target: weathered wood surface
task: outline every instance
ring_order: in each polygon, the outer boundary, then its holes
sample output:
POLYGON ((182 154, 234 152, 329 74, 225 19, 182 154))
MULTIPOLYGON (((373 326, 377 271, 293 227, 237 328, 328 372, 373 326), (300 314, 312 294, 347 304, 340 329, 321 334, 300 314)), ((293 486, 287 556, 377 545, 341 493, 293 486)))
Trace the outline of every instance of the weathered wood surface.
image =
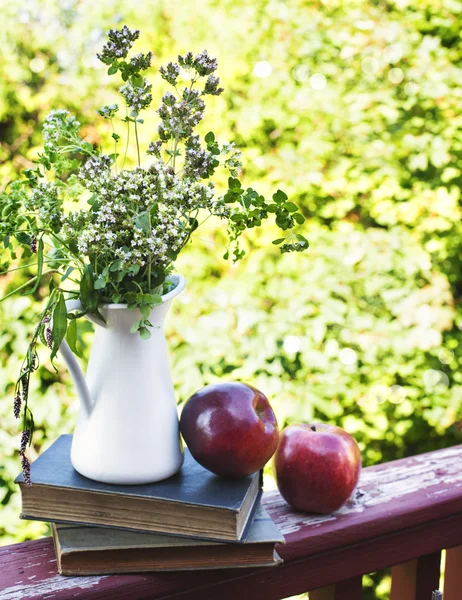
POLYGON ((414 600, 417 588, 416 584, 417 572, 417 559, 415 559, 392 567, 391 572, 392 579, 391 586, 390 600, 414 600))
POLYGON ((444 600, 460 600, 462 593, 462 545, 451 549, 446 552, 444 584, 444 600))
POLYGON ((392 582, 390 600, 418 600, 421 598, 431 598, 434 591, 438 589, 439 585, 441 561, 441 552, 437 551, 430 554, 421 556, 417 559, 392 567, 392 582))
POLYGON ((90 577, 69 578, 58 576, 51 540, 47 539, 0 548, 0 600, 77 599, 117 600, 171 598, 228 600, 235 597, 274 600, 349 579, 354 587, 362 574, 438 552, 443 548, 462 545, 462 445, 366 469, 362 473, 357 493, 350 503, 334 515, 314 516, 292 512, 276 492, 265 493, 263 502, 286 537, 287 544, 277 549, 286 562, 278 568, 90 577))

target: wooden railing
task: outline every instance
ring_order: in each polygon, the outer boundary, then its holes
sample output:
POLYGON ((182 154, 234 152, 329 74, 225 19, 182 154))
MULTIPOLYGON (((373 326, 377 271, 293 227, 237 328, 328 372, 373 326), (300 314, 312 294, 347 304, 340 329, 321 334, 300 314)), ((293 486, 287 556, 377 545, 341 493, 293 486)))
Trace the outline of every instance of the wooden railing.
POLYGON ((274 568, 84 577, 62 577, 57 574, 52 542, 49 538, 0 548, 0 600, 29 600, 48 599, 141 600, 165 598, 182 598, 190 600, 276 600, 310 591, 310 600, 359 600, 362 596, 362 575, 391 566, 392 581, 391 600, 431 600, 433 591, 441 589, 440 574, 441 550, 446 549, 443 600, 462 600, 462 446, 446 449, 364 469, 356 493, 348 505, 333 515, 311 516, 291 511, 276 491, 264 494, 264 504, 286 537, 287 543, 277 549, 285 563, 274 568))

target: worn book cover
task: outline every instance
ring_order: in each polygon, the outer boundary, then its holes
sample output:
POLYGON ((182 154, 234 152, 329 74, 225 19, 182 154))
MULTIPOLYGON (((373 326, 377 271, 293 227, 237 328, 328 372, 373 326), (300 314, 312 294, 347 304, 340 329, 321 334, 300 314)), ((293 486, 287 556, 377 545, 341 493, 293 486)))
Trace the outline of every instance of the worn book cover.
POLYGON ((284 543, 284 538, 266 511, 259 506, 244 543, 238 545, 202 541, 176 537, 106 528, 61 524, 53 524, 52 527, 59 572, 65 575, 88 575, 150 571, 161 571, 273 566, 282 562, 274 548, 276 543, 284 543))
POLYGON ((22 518, 49 521, 108 526, 176 535, 180 535, 218 541, 240 541, 245 538, 252 516, 261 494, 261 473, 234 480, 218 477, 198 464, 186 448, 184 464, 179 473, 166 480, 151 484, 124 486, 103 483, 91 480, 79 474, 73 467, 70 458, 72 435, 63 435, 31 465, 32 486, 25 486, 22 475, 15 480, 20 485, 22 496, 22 518))

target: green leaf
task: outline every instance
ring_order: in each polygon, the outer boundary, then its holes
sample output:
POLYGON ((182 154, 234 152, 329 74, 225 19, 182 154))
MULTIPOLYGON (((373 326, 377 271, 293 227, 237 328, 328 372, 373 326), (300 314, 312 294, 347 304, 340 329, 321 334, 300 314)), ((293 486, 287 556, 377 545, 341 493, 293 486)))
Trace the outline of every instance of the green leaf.
POLYGON ((296 234, 296 239, 302 242, 306 243, 307 247, 309 246, 309 242, 308 241, 304 236, 300 234, 296 234))
POLYGON ((125 294, 125 299, 128 304, 132 304, 136 303, 136 293, 132 292, 129 292, 125 294))
POLYGON ((206 143, 209 144, 213 143, 215 140, 215 136, 213 132, 208 132, 204 138, 206 143))
POLYGON ((105 318, 102 314, 99 309, 97 309, 93 311, 93 314, 97 316, 103 323, 106 323, 106 319, 105 318))
POLYGON ((112 75, 118 72, 118 67, 117 65, 113 65, 109 67, 107 73, 108 75, 112 75))
POLYGON ((151 312, 151 308, 149 304, 143 304, 139 306, 140 312, 143 318, 146 319, 148 318, 151 312))
POLYGON ((43 257, 44 245, 43 240, 44 239, 40 238, 38 243, 37 254, 38 258, 37 269, 37 278, 33 287, 28 293, 23 295, 29 295, 35 293, 39 286, 42 274, 43 266, 43 257))
POLYGON ((294 220, 299 224, 301 225, 302 224, 305 222, 305 217, 300 213, 296 213, 292 215, 294 220))
POLYGON ((31 237, 31 236, 22 231, 15 233, 16 240, 21 244, 28 246, 30 245, 31 237))
POLYGON ((114 261, 110 267, 110 270, 111 272, 118 271, 120 270, 122 265, 123 259, 117 259, 115 262, 114 261))
POLYGON ((229 177, 228 180, 228 186, 230 190, 235 190, 241 188, 241 183, 238 179, 231 177, 229 177))
POLYGON ((54 309, 53 314, 52 339, 52 351, 50 356, 51 360, 55 357, 63 339, 65 338, 67 327, 67 311, 64 299, 64 295, 60 292, 59 299, 54 309))
POLYGON ((275 240, 271 243, 277 245, 278 245, 285 241, 286 238, 280 238, 275 240))
POLYGON ((88 310, 94 310, 97 308, 99 300, 99 294, 95 291, 94 282, 91 266, 88 264, 85 266, 83 275, 80 282, 80 299, 84 307, 88 310))
POLYGON ((148 304, 152 306, 154 306, 158 305, 162 303, 162 296, 159 294, 144 294, 143 297, 143 302, 148 304))
POLYGON ((115 276, 112 277, 112 278, 116 283, 120 283, 128 273, 128 270, 120 270, 122 271, 118 271, 115 276))
POLYGON ((191 218, 193 217, 189 218, 190 232, 191 232, 195 231, 198 227, 199 225, 199 221, 195 218, 191 218))
POLYGON ((181 152, 179 149, 175 150, 173 150, 165 149, 166 154, 173 157, 177 157, 181 156, 181 152))
POLYGON ((298 210, 298 209, 297 205, 292 202, 285 202, 284 205, 285 208, 291 213, 297 212, 298 210))
POLYGON ((95 290, 103 289, 105 288, 107 284, 107 283, 103 276, 102 278, 101 276, 95 281, 94 286, 95 290))
POLYGON ((230 219, 232 222, 236 222, 237 223, 242 221, 245 220, 245 215, 241 213, 236 213, 231 216, 230 219))
POLYGON ((135 226, 140 229, 144 232, 150 232, 149 219, 147 212, 145 212, 136 216, 134 220, 135 226))
POLYGON ((267 211, 270 213, 276 213, 278 209, 277 205, 273 204, 269 205, 268 204, 267 211))
POLYGON ((224 202, 228 204, 233 203, 239 200, 239 195, 236 194, 231 191, 228 191, 224 196, 224 202))
POLYGON ((70 266, 69 266, 64 274, 61 278, 61 282, 63 282, 69 277, 71 273, 75 270, 74 267, 70 266))
POLYGON ((114 293, 111 298, 113 303, 116 304, 118 304, 120 301, 122 297, 122 294, 120 293, 114 293))
POLYGON ((284 229, 286 228, 286 217, 283 215, 278 215, 276 218, 276 224, 284 229))
POLYGON ((276 190, 278 191, 274 194, 273 195, 273 200, 276 204, 280 204, 286 202, 284 201, 288 200, 288 196, 281 190, 276 190))
POLYGON ((91 143, 83 141, 80 146, 81 150, 85 152, 85 153, 92 154, 94 149, 93 148, 92 144, 89 144, 91 143))
POLYGON ((246 208, 250 208, 251 204, 252 204, 253 198, 246 195, 241 197, 241 202, 246 208))
POLYGON ((142 320, 138 320, 131 326, 130 331, 132 333, 136 333, 139 329, 142 322, 142 320))
POLYGON ((77 343, 77 319, 72 319, 69 323, 67 329, 66 336, 66 340, 73 353, 81 358, 81 354, 76 345, 77 343))
POLYGON ((141 327, 139 330, 140 336, 143 340, 147 340, 147 339, 151 338, 151 334, 148 328, 146 327, 141 327))
POLYGON ((134 86, 139 88, 143 87, 144 82, 143 81, 143 77, 140 75, 134 75, 131 77, 131 81, 134 86))

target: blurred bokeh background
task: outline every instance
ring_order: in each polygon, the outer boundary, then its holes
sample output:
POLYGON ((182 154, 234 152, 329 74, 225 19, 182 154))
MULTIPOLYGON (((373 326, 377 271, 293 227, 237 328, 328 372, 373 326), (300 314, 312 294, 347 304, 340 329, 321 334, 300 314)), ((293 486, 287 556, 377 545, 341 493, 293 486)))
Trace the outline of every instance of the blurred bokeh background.
MULTIPOLYGON (((209 101, 203 132, 213 129, 219 138, 234 140, 245 154, 244 182, 268 194, 279 187, 302 206, 307 222, 303 230, 312 245, 307 253, 281 256, 271 242, 277 232, 269 227, 247 238, 247 257, 235 267, 222 259, 221 232, 204 228, 179 259, 178 268, 188 279, 188 289, 175 303, 167 323, 173 376, 180 404, 205 383, 234 378, 254 384, 269 396, 281 424, 321 419, 345 427, 360 442, 366 466, 462 442, 462 346, 461 195, 462 181, 462 46, 460 42, 461 2, 454 0, 347 0, 194 0, 146 0, 136 3, 125 0, 3 0, 0 34, 0 171, 3 187, 29 165, 41 147, 40 123, 51 108, 68 108, 78 116, 88 141, 102 143, 109 137, 106 124, 95 112, 101 105, 117 101, 116 86, 94 54, 103 46, 106 29, 126 24, 143 32, 134 51, 154 51, 154 67, 147 76, 154 85, 155 100, 141 132, 142 145, 155 138, 157 102, 165 88, 156 68, 183 52, 207 50, 218 59, 224 94, 209 101)), ((47 290, 46 285, 32 297, 15 297, 0 305, 0 503, 0 545, 46 535, 46 525, 19 521, 20 501, 13 480, 19 470, 19 425, 12 415, 12 389, 36 313, 47 290)), ((32 384, 32 398, 37 427, 31 459, 61 433, 72 431, 78 407, 70 378, 62 363, 58 375, 45 360, 32 384)), ((370 598, 384 597, 388 581, 379 574, 369 577, 370 598)), ((14 273, 0 276, 2 295, 25 277, 14 273)), ((81 327, 86 356, 91 339, 91 326, 81 327)))

